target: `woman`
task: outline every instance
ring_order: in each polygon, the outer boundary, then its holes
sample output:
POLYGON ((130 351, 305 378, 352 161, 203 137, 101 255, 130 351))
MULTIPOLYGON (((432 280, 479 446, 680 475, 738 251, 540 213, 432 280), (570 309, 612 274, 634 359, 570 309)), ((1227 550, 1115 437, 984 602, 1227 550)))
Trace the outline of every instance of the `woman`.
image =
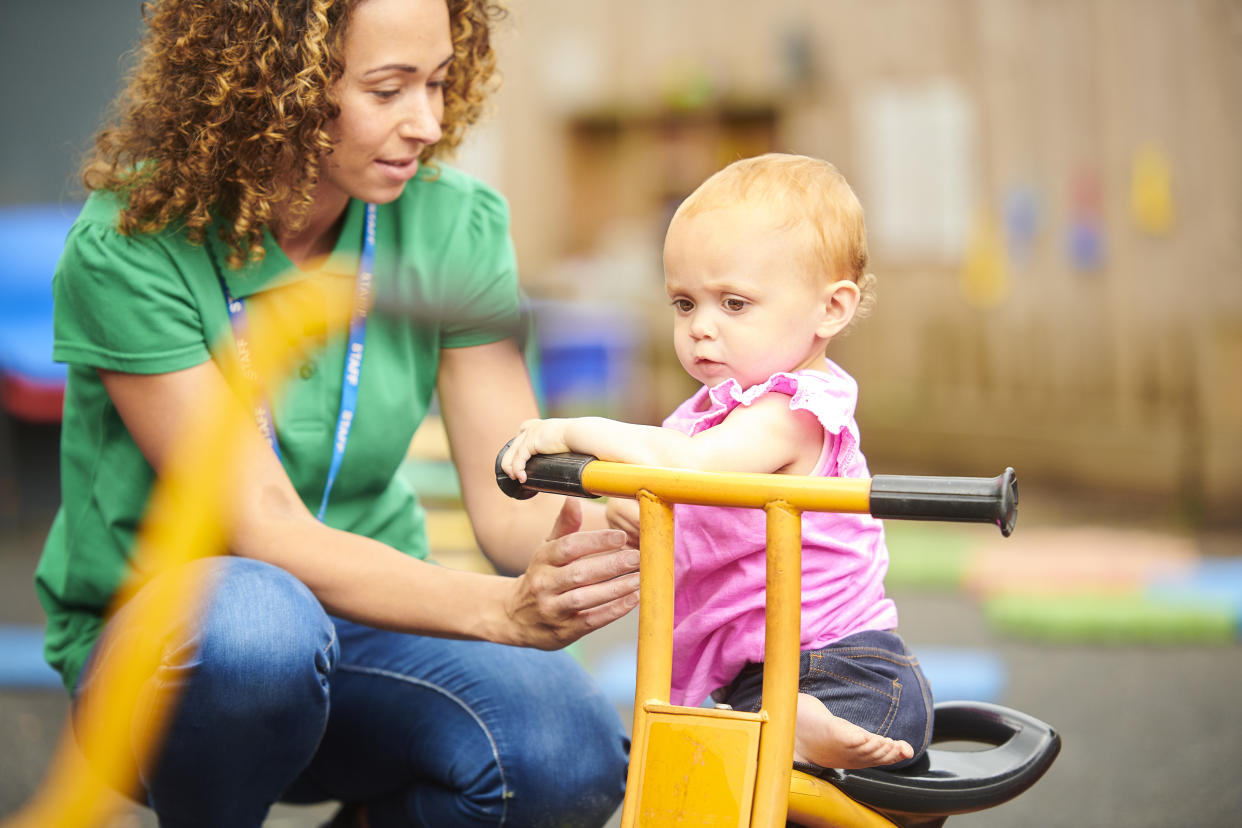
MULTIPOLYGON (((101 132, 84 177, 91 195, 71 233, 55 278, 57 359, 70 363, 62 440, 62 502, 35 579, 49 621, 45 652, 77 700, 89 696, 94 671, 132 642, 113 634, 163 586, 159 576, 144 583, 129 555, 152 483, 196 403, 226 383, 219 364, 244 350, 251 325, 265 320, 248 309, 312 278, 373 284, 377 305, 418 309, 418 318, 377 313, 356 320, 362 335, 330 339, 308 359, 244 440, 245 467, 230 483, 235 502, 226 556, 192 563, 216 585, 203 620, 193 631, 161 631, 164 659, 145 692, 179 694, 159 755, 137 767, 141 796, 167 825, 258 826, 274 801, 344 800, 336 825, 593 825, 608 819, 622 793, 626 743, 618 716, 569 657, 553 650, 627 613, 637 603, 637 553, 593 511, 583 532, 579 506, 546 498, 512 502, 494 487, 493 454, 537 406, 514 338, 519 293, 504 201, 456 169, 427 163, 456 144, 478 113, 494 67, 488 27, 501 12, 487 0, 199 0, 148 3, 146 37, 117 125, 101 132), (453 571, 428 564, 419 510, 396 470, 435 390, 479 545, 510 578, 453 571), (114 614, 109 605, 123 582, 142 585, 114 614)), ((149 705, 132 714, 139 730, 149 705)))

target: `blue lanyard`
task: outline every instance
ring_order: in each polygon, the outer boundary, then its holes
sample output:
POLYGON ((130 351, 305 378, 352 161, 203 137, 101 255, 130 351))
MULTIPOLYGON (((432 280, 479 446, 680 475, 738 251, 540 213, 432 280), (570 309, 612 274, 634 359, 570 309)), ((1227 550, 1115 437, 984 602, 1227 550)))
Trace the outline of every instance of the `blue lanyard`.
MULTIPOLYGON (((365 334, 373 275, 375 240, 376 206, 366 204, 364 237, 355 286, 354 303, 351 316, 343 374, 340 405, 336 427, 334 431, 332 455, 317 518, 322 522, 325 515, 330 493, 339 471, 356 411, 361 368, 365 344, 365 334)), ((245 378, 257 387, 258 379, 253 368, 248 340, 248 320, 243 302, 233 297, 218 267, 217 274, 224 293, 242 372, 245 378)), ((270 406, 265 398, 255 402, 255 417, 258 427, 279 459, 283 462, 270 406)))

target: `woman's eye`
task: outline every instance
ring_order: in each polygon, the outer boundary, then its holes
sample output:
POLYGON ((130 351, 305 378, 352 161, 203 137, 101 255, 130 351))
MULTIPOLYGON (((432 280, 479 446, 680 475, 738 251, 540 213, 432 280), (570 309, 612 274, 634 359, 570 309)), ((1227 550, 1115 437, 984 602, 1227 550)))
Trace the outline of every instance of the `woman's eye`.
POLYGON ((376 97, 382 100, 388 100, 394 98, 399 94, 399 90, 393 89, 382 89, 378 90, 372 90, 372 94, 376 97))

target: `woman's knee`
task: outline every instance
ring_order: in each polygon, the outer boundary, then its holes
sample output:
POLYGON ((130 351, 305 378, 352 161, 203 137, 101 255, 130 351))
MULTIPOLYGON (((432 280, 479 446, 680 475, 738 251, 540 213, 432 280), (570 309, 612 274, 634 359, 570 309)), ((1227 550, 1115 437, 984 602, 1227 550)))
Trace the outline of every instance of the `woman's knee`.
POLYGON ((308 588, 286 571, 272 565, 248 559, 232 557, 217 559, 209 574, 213 582, 195 638, 196 647, 187 649, 202 682, 230 695, 246 698, 255 706, 286 703, 287 696, 307 695, 326 698, 327 685, 337 662, 338 647, 332 622, 308 588))
POLYGON ((328 681, 335 668, 338 650, 334 627, 317 600, 301 582, 280 568, 250 559, 223 556, 200 559, 150 581, 111 620, 84 673, 76 695, 89 694, 99 669, 130 648, 150 651, 156 671, 145 683, 144 697, 174 697, 201 710, 216 710, 234 717, 249 714, 263 716, 287 707, 293 710, 326 706, 328 681), (168 626, 151 626, 150 608, 170 600, 169 590, 180 591, 186 575, 202 590, 193 608, 169 620, 168 626))
POLYGON ((157 577, 141 589, 109 623, 75 693, 75 728, 90 727, 89 721, 81 721, 82 700, 97 693, 96 683, 107 679, 109 665, 129 649, 149 650, 154 665, 131 709, 130 729, 137 739, 163 720, 162 711, 172 709, 155 764, 145 759, 141 778, 153 794, 165 782, 187 776, 178 769, 197 768, 185 778, 255 777, 261 773, 280 777, 272 784, 274 797, 311 755, 322 734, 328 711, 327 682, 335 668, 337 647, 334 627, 309 591, 284 570, 246 559, 220 557, 197 560, 174 574, 157 577), (169 599, 181 576, 189 576, 204 589, 198 611, 192 611, 159 628, 151 624, 149 609, 169 599))

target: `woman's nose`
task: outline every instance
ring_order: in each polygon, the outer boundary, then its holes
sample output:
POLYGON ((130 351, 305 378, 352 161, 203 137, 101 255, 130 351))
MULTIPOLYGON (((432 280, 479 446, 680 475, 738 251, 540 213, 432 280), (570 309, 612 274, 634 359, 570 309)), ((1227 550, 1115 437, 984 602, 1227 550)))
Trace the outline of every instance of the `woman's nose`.
POLYGON ((437 104, 432 95, 426 93, 413 96, 409 107, 398 126, 399 135, 404 138, 418 141, 425 145, 430 145, 439 141, 442 135, 441 117, 442 106, 437 104))

